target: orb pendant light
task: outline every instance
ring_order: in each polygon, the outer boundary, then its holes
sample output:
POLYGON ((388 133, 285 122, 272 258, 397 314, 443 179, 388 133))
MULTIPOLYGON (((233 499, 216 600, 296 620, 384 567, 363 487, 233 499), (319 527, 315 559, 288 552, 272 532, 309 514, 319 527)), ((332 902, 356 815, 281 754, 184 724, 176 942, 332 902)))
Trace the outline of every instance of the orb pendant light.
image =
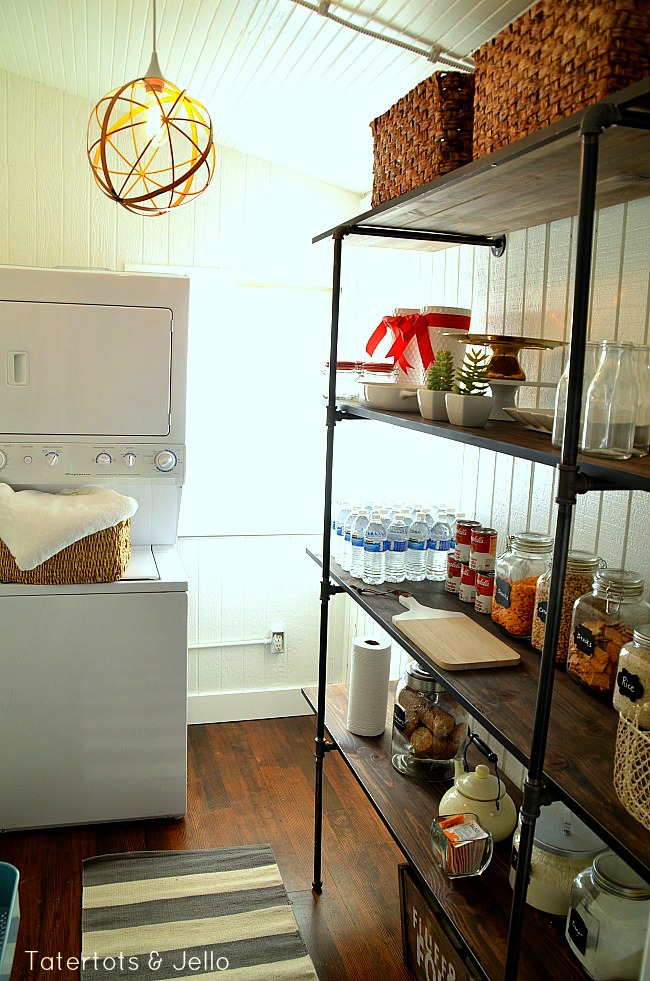
POLYGON ((87 153, 95 181, 104 193, 130 211, 142 215, 160 215, 193 200, 207 188, 215 168, 215 151, 210 117, 204 106, 187 96, 185 91, 163 78, 156 51, 156 0, 153 0, 153 53, 146 75, 125 84, 103 97, 93 109, 88 124, 87 153))

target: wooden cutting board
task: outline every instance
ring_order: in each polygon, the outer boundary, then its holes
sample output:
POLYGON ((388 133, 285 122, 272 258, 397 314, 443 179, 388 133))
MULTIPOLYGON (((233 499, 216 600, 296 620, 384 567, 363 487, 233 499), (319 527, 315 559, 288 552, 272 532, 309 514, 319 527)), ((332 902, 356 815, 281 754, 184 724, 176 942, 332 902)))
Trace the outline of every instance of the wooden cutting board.
POLYGON ((512 666, 520 662, 520 656, 499 639, 464 614, 459 617, 435 619, 396 619, 395 624, 401 632, 419 647, 438 667, 449 671, 512 666))
POLYGON ((420 619, 456 618, 459 617, 466 618, 466 614, 459 612, 455 612, 427 607, 421 604, 411 594, 401 594, 398 598, 400 604, 406 607, 407 612, 401 614, 397 614, 392 617, 392 623, 399 625, 403 620, 420 619))

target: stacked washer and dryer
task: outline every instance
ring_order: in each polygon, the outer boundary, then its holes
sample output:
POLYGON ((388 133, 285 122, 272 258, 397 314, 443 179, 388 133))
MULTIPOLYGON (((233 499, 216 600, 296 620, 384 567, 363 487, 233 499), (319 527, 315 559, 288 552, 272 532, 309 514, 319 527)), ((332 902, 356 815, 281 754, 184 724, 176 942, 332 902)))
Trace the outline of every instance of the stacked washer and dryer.
POLYGON ((0 582, 0 830, 184 815, 186 802, 187 580, 175 548, 184 466, 187 341, 189 283, 184 277, 141 274, 0 267, 0 480, 17 490, 32 488, 51 492, 92 484, 110 488, 136 499, 139 507, 131 522, 132 558, 122 581, 87 585, 34 586, 0 582))

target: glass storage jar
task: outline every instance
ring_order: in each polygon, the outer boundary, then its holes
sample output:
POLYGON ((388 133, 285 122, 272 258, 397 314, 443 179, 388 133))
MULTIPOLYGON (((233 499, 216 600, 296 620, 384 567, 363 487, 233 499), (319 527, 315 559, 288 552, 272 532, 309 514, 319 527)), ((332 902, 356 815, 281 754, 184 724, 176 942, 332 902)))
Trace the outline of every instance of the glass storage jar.
POLYGON ((619 653, 624 644, 631 640, 636 627, 650 621, 650 605, 643 600, 644 581, 636 572, 619 569, 602 569, 596 572, 592 591, 579 598, 574 607, 572 618, 567 665, 567 670, 570 677, 589 692, 607 702, 611 702, 619 653))
POLYGON ((639 976, 648 926, 650 886, 609 849, 595 857, 591 866, 578 874, 574 880, 565 932, 570 947, 587 974, 596 981, 635 981, 639 976))
POLYGON ((639 393, 633 444, 634 455, 644 456, 649 454, 650 446, 650 346, 635 346, 634 355, 636 374, 639 393))
POLYGON ((394 382, 396 378, 395 364, 388 362, 364 362, 359 365, 359 382, 394 382))
MULTIPOLYGON (((360 366, 358 362, 350 361, 337 361, 336 368, 336 388, 335 392, 336 398, 347 399, 354 399, 358 398, 358 382, 360 366)), ((325 385, 328 386, 329 368, 329 361, 326 362, 322 372, 325 377, 325 385)), ((327 397, 327 391, 323 394, 327 397)))
POLYGON ((637 412, 638 388, 634 362, 634 345, 604 341, 601 345, 600 362, 587 392, 581 448, 586 454, 613 459, 628 459, 632 453, 637 412))
POLYGON ((632 640, 623 646, 619 654, 613 700, 614 707, 624 716, 634 722, 639 729, 650 730, 650 622, 637 627, 634 631, 632 640))
POLYGON ((528 531, 513 535, 510 539, 506 552, 497 558, 495 568, 495 590, 492 611, 492 619, 508 633, 515 637, 522 638, 531 637, 537 580, 550 566, 553 548, 553 539, 545 535, 528 531))
MULTIPOLYGON (((569 360, 566 365, 556 388, 554 417, 552 435, 552 445, 557 448, 561 448, 566 410, 569 370, 569 360)), ((598 359, 600 344, 596 343, 587 343, 585 349, 581 403, 580 430, 579 438, 580 448, 582 448, 582 429, 587 392, 596 370, 598 359)))
POLYGON ((467 743, 467 716, 465 711, 426 670, 413 661, 406 669, 396 688, 392 736, 392 762, 394 767, 405 776, 424 781, 441 781, 454 779, 454 759, 462 757, 467 743))
MULTIPOLYGON (((592 862, 593 858, 606 847, 601 839, 595 834, 559 800, 548 806, 543 806, 535 827, 526 900, 527 904, 548 914, 566 916, 569 908, 573 882, 576 875, 592 862)), ((513 889, 518 861, 521 824, 521 816, 513 837, 509 878, 510 883, 513 889)))
MULTIPOLYGON (((594 573, 605 565, 604 561, 592 553, 580 550, 569 550, 567 557, 566 572, 559 633, 556 651, 556 662, 562 664, 566 663, 568 653, 573 606, 578 598, 592 589, 594 573)), ((550 589, 551 566, 537 581, 531 637, 531 645, 541 652, 544 640, 548 598, 550 589)))

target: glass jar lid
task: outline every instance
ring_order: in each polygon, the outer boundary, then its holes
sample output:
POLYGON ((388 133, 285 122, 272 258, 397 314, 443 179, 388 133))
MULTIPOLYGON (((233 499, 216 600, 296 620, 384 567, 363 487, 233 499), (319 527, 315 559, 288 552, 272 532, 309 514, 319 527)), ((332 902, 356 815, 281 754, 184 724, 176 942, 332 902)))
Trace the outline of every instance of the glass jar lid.
POLYGON ((638 644, 644 646, 650 646, 650 623, 648 624, 640 625, 634 629, 633 640, 638 644))
POLYGON ((578 573, 582 572, 589 573, 594 572, 603 567, 604 563, 596 554, 588 551, 580 550, 569 550, 567 554, 567 573, 578 573))
POLYGON ((367 372, 388 374, 393 372, 395 368, 394 363, 387 362, 383 363, 379 362, 363 362, 360 366, 362 370, 367 372))
POLYGON ((597 596, 604 598, 632 598, 642 594, 644 586, 644 580, 637 572, 620 569, 601 569, 596 572, 594 580, 594 590, 597 596))
POLYGON ((593 862, 593 876, 596 883, 608 893, 632 900, 639 901, 650 899, 650 886, 617 855, 613 851, 607 850, 596 856, 593 862))
POLYGON ((444 687, 434 679, 432 675, 419 665, 417 661, 412 661, 407 667, 404 674, 404 679, 409 687, 417 691, 424 693, 439 693, 445 691, 444 687))
POLYGON ((560 801, 554 801, 551 805, 543 806, 535 827, 534 843, 542 850, 564 858, 591 860, 595 853, 605 848, 605 843, 560 801))
POLYGON ((543 555, 550 553, 552 551, 554 542, 549 536, 527 531, 511 535, 511 546, 514 551, 543 555))
MULTIPOLYGON (((359 370, 359 362, 353 361, 347 361, 344 360, 336 362, 336 370, 338 371, 359 370)), ((327 361, 325 363, 325 367, 329 368, 331 362, 327 361)))

